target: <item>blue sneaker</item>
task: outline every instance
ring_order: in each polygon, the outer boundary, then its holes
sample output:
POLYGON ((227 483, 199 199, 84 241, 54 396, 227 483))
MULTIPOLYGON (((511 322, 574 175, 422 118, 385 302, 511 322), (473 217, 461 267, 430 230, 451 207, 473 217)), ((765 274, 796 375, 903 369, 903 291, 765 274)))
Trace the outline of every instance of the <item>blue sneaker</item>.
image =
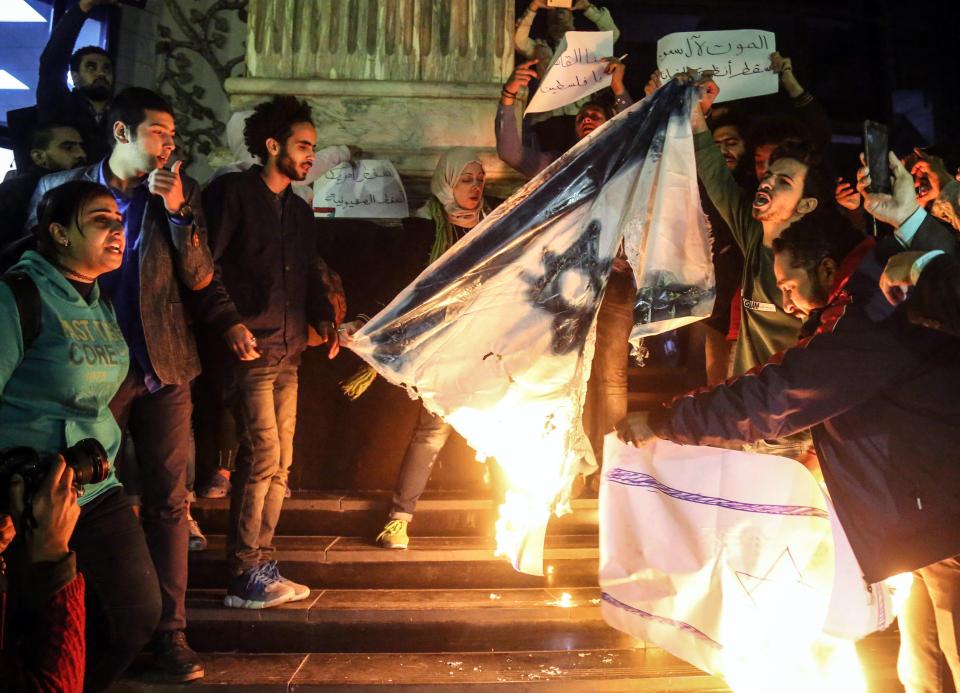
POLYGON ((287 586, 293 590, 293 595, 289 601, 294 602, 306 599, 310 594, 310 588, 305 585, 297 583, 282 576, 279 572, 276 561, 271 561, 266 565, 273 566, 269 568, 270 575, 282 584, 287 586))
POLYGON ((276 606, 292 600, 296 591, 291 587, 281 582, 274 560, 256 567, 248 569, 238 576, 231 579, 227 594, 224 599, 224 605, 233 608, 260 609, 276 606))

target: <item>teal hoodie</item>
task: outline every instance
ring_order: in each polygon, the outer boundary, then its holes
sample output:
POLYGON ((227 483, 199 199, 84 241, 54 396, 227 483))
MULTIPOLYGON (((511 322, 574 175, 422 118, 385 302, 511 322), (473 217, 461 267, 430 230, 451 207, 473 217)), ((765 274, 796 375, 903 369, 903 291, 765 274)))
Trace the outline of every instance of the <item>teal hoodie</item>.
POLYGON ((28 250, 9 272, 23 272, 30 276, 39 289, 42 307, 40 331, 32 345, 24 352, 17 307, 12 293, 6 284, 0 282, 0 449, 26 445, 45 453, 54 453, 89 437, 98 439, 107 451, 111 462, 111 474, 102 482, 85 486, 79 504, 84 505, 111 488, 121 486, 112 467, 121 442, 121 432, 107 406, 127 373, 129 361, 128 351, 111 305, 100 299, 99 287, 95 284, 88 300, 84 300, 66 278, 38 253, 28 250))

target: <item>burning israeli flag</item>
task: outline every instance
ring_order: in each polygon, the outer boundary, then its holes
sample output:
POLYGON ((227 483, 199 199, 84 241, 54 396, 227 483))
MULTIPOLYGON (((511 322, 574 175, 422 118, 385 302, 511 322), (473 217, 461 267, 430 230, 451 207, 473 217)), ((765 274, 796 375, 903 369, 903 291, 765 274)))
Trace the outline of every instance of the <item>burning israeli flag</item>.
POLYGON ((713 306, 714 284, 709 235, 699 198, 690 117, 696 91, 672 82, 602 126, 520 189, 414 281, 356 334, 350 347, 390 382, 404 387, 431 412, 445 418, 483 457, 494 457, 503 470, 508 489, 497 527, 498 552, 508 556, 517 570, 542 575, 543 538, 550 515, 569 513, 569 490, 576 473, 596 469, 596 462, 580 421, 594 348, 596 317, 615 255, 622 243, 639 287, 632 340, 709 316, 713 306))

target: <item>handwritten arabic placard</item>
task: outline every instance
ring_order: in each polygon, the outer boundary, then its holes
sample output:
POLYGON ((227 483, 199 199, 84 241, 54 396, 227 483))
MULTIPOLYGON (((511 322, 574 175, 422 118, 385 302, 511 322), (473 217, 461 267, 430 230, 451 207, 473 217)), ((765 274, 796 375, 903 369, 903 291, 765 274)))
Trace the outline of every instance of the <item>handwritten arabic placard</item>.
POLYGON ((409 216, 408 202, 402 182, 393 164, 388 160, 363 159, 344 163, 328 171, 315 182, 313 204, 315 217, 356 218, 378 218, 399 219, 409 216))
POLYGON ((676 74, 692 68, 699 71, 712 70, 720 92, 717 102, 727 101, 773 93, 778 90, 778 77, 771 69, 770 56, 775 50, 775 35, 771 32, 756 30, 734 30, 730 31, 684 32, 670 34, 660 39, 657 44, 657 63, 662 81, 666 81, 676 74))
POLYGON ((611 77, 604 72, 605 66, 601 59, 613 55, 613 35, 612 31, 598 32, 588 32, 568 31, 556 52, 550 67, 530 101, 525 113, 545 112, 567 105, 610 85, 611 77))

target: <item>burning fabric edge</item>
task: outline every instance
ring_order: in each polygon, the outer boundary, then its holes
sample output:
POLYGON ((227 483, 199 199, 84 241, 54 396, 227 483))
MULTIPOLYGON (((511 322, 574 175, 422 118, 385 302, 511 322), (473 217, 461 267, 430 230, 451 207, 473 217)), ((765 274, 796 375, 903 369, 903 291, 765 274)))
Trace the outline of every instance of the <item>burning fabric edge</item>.
POLYGON ((632 339, 679 326, 711 314, 714 288, 709 235, 699 202, 689 112, 695 101, 693 88, 671 83, 599 128, 519 190, 418 277, 355 335, 350 348, 388 380, 422 399, 425 407, 451 424, 482 457, 494 457, 503 471, 507 490, 497 526, 498 553, 507 555, 517 570, 542 576, 544 535, 550 515, 570 512, 569 493, 575 474, 595 470, 596 461, 580 421, 594 347, 597 313, 614 258, 622 243, 639 289, 632 339))
POLYGON ((608 624, 635 637, 654 644, 712 674, 723 676, 737 693, 768 691, 866 691, 866 683, 852 642, 891 625, 909 591, 909 574, 868 586, 827 496, 804 466, 787 458, 656 441, 640 448, 624 445, 611 433, 605 445, 600 510, 602 612, 608 624))

